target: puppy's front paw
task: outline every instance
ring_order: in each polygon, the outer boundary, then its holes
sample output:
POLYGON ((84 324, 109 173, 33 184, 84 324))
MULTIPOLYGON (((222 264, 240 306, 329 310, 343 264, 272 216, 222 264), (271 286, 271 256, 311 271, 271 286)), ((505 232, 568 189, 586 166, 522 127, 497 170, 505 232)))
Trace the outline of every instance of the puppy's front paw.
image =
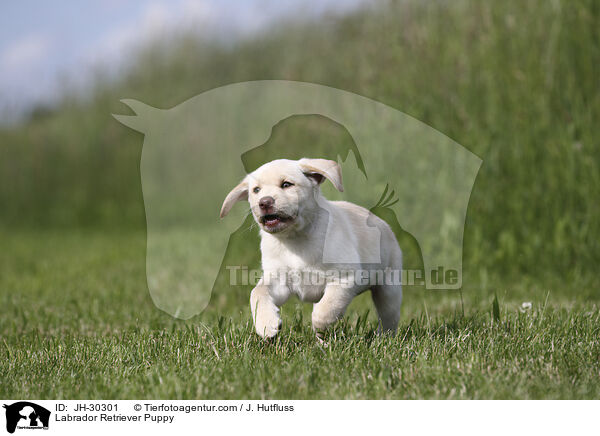
POLYGON ((282 322, 280 318, 272 316, 273 317, 268 317, 257 317, 255 324, 255 328, 257 333, 264 339, 270 339, 275 337, 278 333, 282 326, 282 322))
POLYGON ((335 315, 326 311, 318 310, 314 309, 312 315, 312 326, 317 335, 322 337, 328 328, 338 320, 335 315))
POLYGON ((326 348, 330 345, 324 339, 324 333, 322 332, 316 332, 316 338, 318 342, 322 347, 326 348))

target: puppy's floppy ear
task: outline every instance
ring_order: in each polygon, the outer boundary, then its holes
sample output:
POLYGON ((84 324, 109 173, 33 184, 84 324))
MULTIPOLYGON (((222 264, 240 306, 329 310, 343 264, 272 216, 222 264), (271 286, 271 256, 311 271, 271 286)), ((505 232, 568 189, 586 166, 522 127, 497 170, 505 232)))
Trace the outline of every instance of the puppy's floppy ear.
POLYGON ((248 199, 248 184, 245 179, 232 190, 227 196, 224 201, 220 213, 220 218, 225 217, 236 202, 248 199))
POLYGON ((340 167, 336 161, 321 159, 313 159, 303 158, 298 161, 301 170, 306 176, 315 180, 319 184, 323 183, 325 178, 331 181, 332 183, 338 191, 343 192, 342 176, 340 167))

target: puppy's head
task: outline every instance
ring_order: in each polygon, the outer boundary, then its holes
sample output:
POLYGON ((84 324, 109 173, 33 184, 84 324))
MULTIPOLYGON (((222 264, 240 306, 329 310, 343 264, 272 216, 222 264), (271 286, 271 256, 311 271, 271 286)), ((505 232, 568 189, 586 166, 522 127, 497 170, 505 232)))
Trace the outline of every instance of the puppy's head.
POLYGON ((329 179, 339 191, 343 191, 341 170, 337 162, 323 159, 308 159, 304 158, 297 161, 282 159, 273 161, 263 165, 243 179, 227 196, 223 204, 220 215, 222 219, 236 202, 242 200, 249 201, 253 217, 263 230, 269 233, 278 233, 293 229, 301 229, 308 223, 318 207, 316 200, 320 184, 329 179))

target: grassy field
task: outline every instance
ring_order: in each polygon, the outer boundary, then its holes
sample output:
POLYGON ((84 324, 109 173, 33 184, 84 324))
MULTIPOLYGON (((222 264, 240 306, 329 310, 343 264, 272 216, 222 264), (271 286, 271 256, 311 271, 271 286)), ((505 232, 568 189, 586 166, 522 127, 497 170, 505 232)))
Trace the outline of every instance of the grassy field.
POLYGON ((282 334, 273 344, 262 341, 253 331, 246 294, 238 295, 214 295, 208 309, 200 316, 188 321, 176 320, 158 310, 151 301, 145 284, 144 265, 145 234, 111 234, 88 232, 57 232, 3 236, 1 287, 15 292, 1 294, 0 398, 136 398, 263 399, 476 398, 598 398, 600 394, 600 316, 597 299, 587 297, 568 284, 558 283, 556 288, 523 283, 492 292, 481 289, 464 289, 462 302, 459 293, 406 292, 401 324, 396 337, 383 337, 375 335, 376 323, 368 294, 353 303, 344 321, 331 332, 327 349, 317 343, 310 328, 310 305, 291 302, 284 309, 282 334), (495 293, 500 301, 495 315, 493 307, 495 293), (522 309, 522 302, 532 302, 531 309, 522 309))
MULTIPOLYGON (((23 398, 600 398, 600 282, 597 271, 600 260, 600 47, 600 6, 596 0, 554 1, 407 1, 385 2, 339 17, 327 17, 315 22, 288 22, 258 36, 227 46, 185 35, 172 39, 167 47, 152 46, 130 56, 131 64, 119 78, 99 79, 85 97, 67 94, 55 107, 38 107, 20 124, 0 128, 0 397, 23 398), (483 161, 470 200, 464 232, 463 292, 406 291, 400 328, 396 337, 374 336, 376 321, 369 294, 355 300, 325 349, 316 343, 310 330, 310 306, 292 301, 285 306, 282 335, 272 344, 261 342, 251 328, 247 288, 217 288, 205 313, 188 321, 176 320, 153 306, 145 276, 146 227, 139 168, 143 137, 118 123, 110 114, 128 111, 118 100, 131 97, 160 108, 170 108, 203 91, 234 82, 280 79, 311 82, 347 90, 382 102, 423 121, 478 155, 483 161)), ((326 131, 298 125, 282 132, 279 140, 296 150, 307 150, 307 142, 318 148, 326 131)), ((327 136, 346 140, 338 130, 327 136)), ((236 175, 223 173, 234 185, 236 175)))

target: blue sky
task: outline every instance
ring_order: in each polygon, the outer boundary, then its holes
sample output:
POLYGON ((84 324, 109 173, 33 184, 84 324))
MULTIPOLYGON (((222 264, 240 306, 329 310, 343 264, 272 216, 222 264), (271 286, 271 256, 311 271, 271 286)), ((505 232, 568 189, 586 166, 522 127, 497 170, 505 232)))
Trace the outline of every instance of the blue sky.
POLYGON ((215 0, 134 0, 74 1, 46 2, 27 0, 5 3, 0 14, 0 119, 9 119, 37 102, 47 102, 59 95, 64 87, 83 86, 96 65, 113 68, 123 63, 126 55, 136 44, 186 28, 224 38, 243 38, 261 30, 280 17, 292 14, 317 15, 327 10, 341 12, 355 8, 362 0, 326 0, 314 1, 290 0, 286 1, 262 0, 221 1, 215 0))

